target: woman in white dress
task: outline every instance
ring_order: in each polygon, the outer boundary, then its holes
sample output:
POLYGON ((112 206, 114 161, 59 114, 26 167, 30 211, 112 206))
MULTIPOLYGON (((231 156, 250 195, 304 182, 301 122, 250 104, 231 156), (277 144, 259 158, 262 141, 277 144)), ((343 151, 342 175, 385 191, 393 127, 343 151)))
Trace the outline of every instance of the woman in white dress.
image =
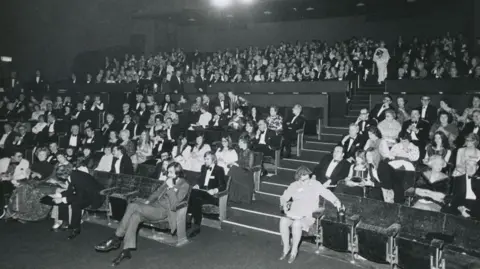
POLYGON ((196 172, 200 172, 201 168, 204 163, 204 157, 205 153, 211 151, 211 147, 207 144, 204 143, 204 137, 202 134, 198 134, 196 138, 196 142, 194 146, 188 146, 185 150, 183 154, 182 154, 185 161, 186 166, 188 169, 186 168, 184 169, 196 172))
POLYGON ((231 166, 232 165, 238 161, 238 155, 233 146, 232 140, 230 136, 226 135, 222 137, 221 143, 222 143, 215 154, 217 158, 217 165, 224 168, 225 174, 229 174, 228 173, 231 166))
POLYGON ((376 63, 378 72, 378 83, 381 84, 386 79, 387 75, 387 67, 390 56, 388 51, 385 47, 385 42, 381 40, 379 48, 376 49, 374 54, 373 61, 376 63))

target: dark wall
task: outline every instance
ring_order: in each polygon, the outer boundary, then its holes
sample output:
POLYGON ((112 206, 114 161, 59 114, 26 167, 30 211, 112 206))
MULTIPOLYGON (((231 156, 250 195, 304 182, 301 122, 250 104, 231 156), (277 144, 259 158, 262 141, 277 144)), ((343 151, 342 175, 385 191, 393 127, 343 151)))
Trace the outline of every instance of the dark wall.
POLYGON ((68 76, 74 57, 79 53, 83 51, 100 49, 111 46, 125 45, 129 44, 133 23, 131 17, 132 12, 145 1, 117 0, 84 0, 80 1, 72 0, 2 0, 0 4, 0 25, 2 25, 2 37, 0 41, 0 54, 12 56, 14 60, 14 66, 20 72, 20 76, 24 79, 32 77, 35 69, 40 67, 48 78, 62 76, 68 76))
POLYGON ((463 13, 463 9, 437 12, 427 16, 407 18, 398 20, 388 20, 370 21, 364 16, 357 16, 326 19, 270 23, 248 24, 245 29, 228 29, 224 27, 195 26, 181 27, 177 36, 177 44, 190 52, 196 48, 205 51, 212 51, 225 48, 245 47, 251 45, 263 46, 280 43, 282 41, 294 42, 298 40, 303 41, 308 41, 317 39, 332 42, 343 40, 356 36, 366 36, 393 42, 399 34, 405 37, 418 36, 434 36, 442 34, 448 31, 454 33, 470 31, 467 23, 471 22, 471 15, 463 13))

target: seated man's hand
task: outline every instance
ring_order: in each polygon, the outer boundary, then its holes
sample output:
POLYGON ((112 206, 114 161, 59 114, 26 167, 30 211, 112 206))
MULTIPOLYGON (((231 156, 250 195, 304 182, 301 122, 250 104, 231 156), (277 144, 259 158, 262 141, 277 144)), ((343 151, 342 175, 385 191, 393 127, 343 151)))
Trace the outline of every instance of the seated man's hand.
POLYGON ((464 206, 460 206, 459 208, 458 206, 458 209, 463 217, 468 218, 470 218, 470 210, 468 209, 464 206))
POLYGON ((213 189, 206 191, 211 195, 213 196, 214 195, 218 193, 218 189, 213 189))
POLYGON ((193 185, 193 189, 197 189, 198 190, 199 189, 199 185, 197 183, 194 187, 193 185))

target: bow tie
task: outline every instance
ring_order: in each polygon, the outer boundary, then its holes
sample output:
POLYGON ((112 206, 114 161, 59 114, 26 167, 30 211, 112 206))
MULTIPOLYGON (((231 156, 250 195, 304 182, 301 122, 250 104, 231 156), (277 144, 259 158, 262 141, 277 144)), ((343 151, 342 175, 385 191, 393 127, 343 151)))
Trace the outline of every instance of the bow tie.
POLYGON ((211 171, 213 170, 213 167, 209 167, 208 170, 211 171))
POLYGON ((164 144, 163 143, 163 141, 158 141, 158 145, 164 144))
POLYGON ((266 131, 261 131, 260 134, 263 134, 261 135, 265 134, 266 131))
POLYGON ((12 162, 9 164, 14 165, 19 165, 19 162, 12 162))
POLYGON ((339 161, 335 160, 331 161, 335 164, 339 163, 339 161))
POLYGON ((72 137, 77 137, 77 135, 72 134, 72 137))
POLYGON ((417 121, 412 121, 412 124, 417 124, 419 122, 417 121))

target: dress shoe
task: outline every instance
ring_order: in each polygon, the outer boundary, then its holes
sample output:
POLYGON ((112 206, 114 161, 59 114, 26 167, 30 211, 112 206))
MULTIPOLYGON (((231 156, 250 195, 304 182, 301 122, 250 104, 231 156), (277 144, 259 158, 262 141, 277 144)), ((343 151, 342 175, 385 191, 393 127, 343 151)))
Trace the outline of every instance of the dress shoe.
POLYGON ((122 250, 118 256, 112 261, 112 266, 116 266, 120 264, 124 259, 131 259, 132 256, 131 255, 130 250, 126 249, 124 250, 122 250))
POLYGON ((193 237, 197 236, 200 232, 200 225, 196 224, 194 224, 193 223, 192 228, 188 236, 189 237, 193 237))
POLYGON ((121 241, 115 238, 111 238, 106 241, 99 244, 100 245, 95 246, 95 250, 101 252, 108 252, 112 250, 117 249, 121 246, 121 241))
POLYGON ((0 213, 0 219, 4 218, 6 214, 6 212, 2 207, 0 210, 1 210, 0 213))
POLYGON ((68 235, 68 240, 72 240, 77 237, 80 233, 80 229, 72 229, 72 230, 69 236, 68 235))
POLYGON ((67 223, 62 223, 58 226, 56 223, 51 229, 51 231, 56 232, 65 231, 69 229, 69 227, 67 223))

